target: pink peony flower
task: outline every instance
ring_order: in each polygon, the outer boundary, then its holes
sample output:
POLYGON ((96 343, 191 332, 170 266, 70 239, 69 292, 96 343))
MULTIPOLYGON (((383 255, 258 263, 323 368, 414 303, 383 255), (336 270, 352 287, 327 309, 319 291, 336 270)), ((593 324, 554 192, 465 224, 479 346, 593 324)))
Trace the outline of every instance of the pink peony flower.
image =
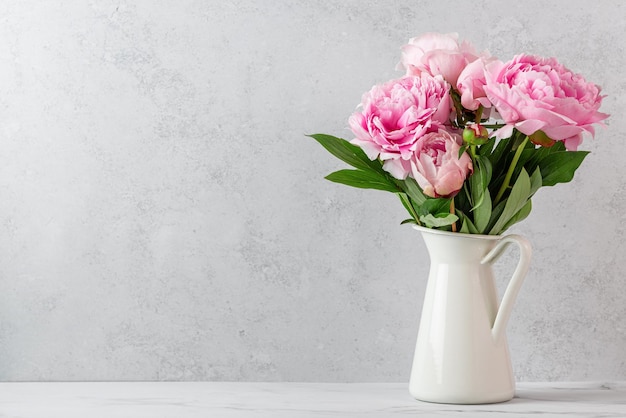
POLYGON ((582 76, 573 73, 553 58, 544 58, 522 54, 515 56, 512 60, 505 63, 497 61, 486 65, 486 83, 484 90, 487 96, 507 125, 496 132, 498 137, 509 136, 514 127, 526 135, 531 135, 538 131, 544 132, 550 139, 563 142, 568 150, 576 150, 582 141, 582 132, 594 133, 593 124, 603 121, 609 115, 598 112, 602 99, 599 86, 586 82, 582 76))
POLYGON ((459 151, 462 144, 462 139, 460 135, 450 133, 444 130, 436 132, 430 133, 421 138, 411 161, 412 175, 422 189, 424 194, 431 197, 452 197, 461 189, 466 178, 473 171, 472 160, 466 152, 459 157, 459 151))
POLYGON ((427 74, 416 77, 406 77, 375 86, 362 97, 361 110, 354 113, 349 120, 349 124, 356 137, 350 142, 361 147, 370 159, 380 158, 384 163, 383 168, 398 179, 406 178, 410 170, 409 160, 417 146, 417 140, 428 133, 437 131, 448 122, 451 109, 451 102, 448 92, 450 87, 441 76, 433 77, 427 74))
POLYGON ((435 76, 441 74, 447 82, 456 87, 459 75, 467 65, 477 59, 478 57, 474 49, 468 42, 458 43, 458 34, 454 33, 449 34, 427 33, 419 37, 410 39, 408 44, 402 48, 402 56, 399 67, 406 69, 406 75, 418 75, 425 73, 435 76))
POLYGON ((469 110, 477 110, 481 104, 485 108, 491 108, 491 103, 485 94, 484 87, 486 83, 485 72, 485 65, 496 60, 493 58, 482 57, 468 64, 459 75, 456 86, 461 96, 461 103, 463 107, 469 110))

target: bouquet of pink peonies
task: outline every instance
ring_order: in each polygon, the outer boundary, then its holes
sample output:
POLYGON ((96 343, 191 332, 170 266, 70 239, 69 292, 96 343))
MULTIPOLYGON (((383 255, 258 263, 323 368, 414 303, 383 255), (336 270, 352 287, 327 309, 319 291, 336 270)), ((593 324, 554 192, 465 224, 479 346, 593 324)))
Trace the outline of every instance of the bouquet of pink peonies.
POLYGON ((531 210, 531 198, 540 187, 569 182, 588 152, 577 150, 585 133, 594 135, 594 124, 601 124, 609 115, 598 112, 602 99, 600 88, 569 70, 554 59, 521 54, 506 62, 499 61, 485 52, 479 53, 467 42, 459 43, 456 34, 428 33, 410 40, 402 49, 401 67, 407 72, 403 77, 375 86, 363 96, 362 102, 348 121, 355 138, 350 141, 324 134, 310 135, 331 153, 353 167, 332 173, 325 178, 335 182, 356 187, 395 192, 410 215, 403 223, 412 223, 426 227, 464 233, 497 235, 528 216, 531 210))

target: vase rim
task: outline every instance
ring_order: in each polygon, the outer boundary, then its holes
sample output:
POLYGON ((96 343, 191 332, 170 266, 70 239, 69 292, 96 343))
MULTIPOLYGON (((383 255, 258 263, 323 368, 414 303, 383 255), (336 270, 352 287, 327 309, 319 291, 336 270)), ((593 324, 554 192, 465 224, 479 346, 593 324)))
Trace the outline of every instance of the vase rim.
POLYGON ((477 239, 498 240, 502 238, 502 235, 494 235, 476 234, 472 234, 456 232, 446 231, 429 228, 417 225, 412 225, 413 228, 421 232, 425 232, 440 235, 463 238, 472 239, 477 239))

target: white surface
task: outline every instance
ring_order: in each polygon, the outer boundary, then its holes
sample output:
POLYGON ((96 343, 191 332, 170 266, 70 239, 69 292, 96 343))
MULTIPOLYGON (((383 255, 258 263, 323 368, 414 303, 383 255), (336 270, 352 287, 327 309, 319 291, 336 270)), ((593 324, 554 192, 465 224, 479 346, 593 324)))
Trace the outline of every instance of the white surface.
POLYGON ((487 405, 446 405, 425 403, 411 399, 405 384, 244 383, 168 383, 162 382, 136 383, 0 383, 0 417, 5 418, 239 418, 249 417, 272 418, 336 417, 369 418, 411 416, 437 416, 473 418, 500 416, 509 418, 534 416, 549 417, 621 417, 626 417, 626 383, 601 384, 597 383, 532 383, 518 384, 517 397, 507 403, 487 405))
POLYGON ((532 250, 528 242, 523 238, 512 234, 501 237, 462 234, 440 231, 414 226, 423 235, 430 257, 430 270, 409 386, 410 393, 417 399, 434 402, 475 404, 510 400, 514 394, 514 378, 506 336, 504 332, 519 289, 525 278, 529 266, 532 250), (520 255, 518 265, 512 275, 500 303, 498 298, 492 266, 512 242, 516 244, 520 255))

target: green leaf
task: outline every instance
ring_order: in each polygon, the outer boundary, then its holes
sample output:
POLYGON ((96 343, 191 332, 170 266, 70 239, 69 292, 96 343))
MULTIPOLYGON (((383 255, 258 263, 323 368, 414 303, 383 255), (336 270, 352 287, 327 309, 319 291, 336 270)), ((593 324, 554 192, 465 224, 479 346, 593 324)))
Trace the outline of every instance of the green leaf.
POLYGON ((485 190, 488 188, 492 175, 492 168, 489 159, 485 157, 479 157, 475 160, 474 171, 469 180, 471 192, 471 198, 473 206, 472 210, 479 206, 485 190))
POLYGON ((493 209, 492 212, 489 224, 485 231, 490 231, 489 234, 497 234, 493 232, 492 232, 496 223, 500 218, 504 210, 507 200, 505 199, 497 204, 493 209))
POLYGON ((458 159, 460 159, 465 152, 469 146, 469 145, 464 143, 460 148, 458 154, 458 159))
POLYGON ((483 185, 482 186, 484 190, 488 187, 492 177, 492 166, 490 161, 487 157, 481 156, 477 158, 477 163, 480 169, 481 173, 481 177, 483 185))
POLYGON ((548 147, 548 148, 550 151, 551 152, 555 152, 566 151, 566 148, 564 142, 560 141, 557 141, 552 147, 548 147))
POLYGON ((415 223, 419 224, 418 220, 418 216, 413 206, 409 197, 404 193, 397 193, 400 199, 402 204, 412 217, 415 222, 415 223))
POLYGON ((461 219, 461 227, 459 231, 459 232, 463 233, 474 234, 478 234, 480 233, 476 227, 473 223, 466 215, 459 211, 458 210, 459 216, 460 221, 461 219))
POLYGON ((473 206, 470 211, 473 212, 474 222, 475 227, 481 234, 487 227, 491 216, 492 208, 492 202, 488 187, 492 174, 492 169, 491 164, 488 158, 480 155, 476 160, 474 171, 469 180, 470 193, 471 201, 473 206))
POLYGON ((532 209, 532 201, 528 200, 524 206, 509 220, 505 226, 504 225, 503 231, 509 228, 510 227, 514 224, 522 221, 528 217, 532 209))
POLYGON ((449 213, 450 205, 450 199, 438 198, 429 198, 417 208, 419 214, 422 215, 432 214, 449 213))
POLYGON ((456 222, 459 218, 455 215, 450 213, 441 213, 443 214, 438 214, 434 216, 432 214, 428 214, 420 217, 420 221, 427 227, 432 228, 438 228, 451 225, 456 222))
POLYGON ((405 180, 396 180, 396 182, 406 193, 417 206, 422 206, 428 198, 423 193, 421 189, 415 180, 408 176, 405 180))
POLYGON ((451 225, 457 221, 459 217, 454 214, 450 213, 450 205, 451 199, 437 198, 427 198, 423 204, 416 208, 417 212, 419 215, 419 221, 425 226, 431 228, 439 228, 451 225))
POLYGON ((512 147, 512 143, 511 139, 501 139, 497 144, 489 156, 491 162, 494 169, 501 163, 503 163, 506 155, 510 152, 512 147))
POLYGON ((417 224, 416 220, 411 218, 407 219, 406 219, 401 222, 401 225, 410 223, 413 224, 417 224))
POLYGON ((387 191, 396 193, 398 190, 395 184, 391 182, 385 177, 373 172, 367 171, 343 169, 332 173, 325 177, 327 179, 334 182, 358 188, 373 189, 387 191))
POLYGON ((589 153, 588 151, 558 151, 550 154, 540 161, 538 165, 542 174, 542 186, 553 186, 559 183, 565 183, 571 181, 577 168, 578 168, 584 159, 589 153))
POLYGON ((478 154, 482 156, 486 156, 490 155, 493 150, 496 141, 495 136, 494 138, 490 138, 485 144, 478 147, 478 154))
POLYGON ((480 234, 486 233, 489 222, 491 217, 492 211, 492 200, 488 189, 486 189, 482 197, 482 201, 478 207, 474 211, 474 219, 475 227, 480 234))
POLYGON ((366 171, 373 170, 381 174, 385 174, 380 161, 376 160, 370 160, 361 148, 352 144, 344 139, 324 134, 314 134, 312 135, 307 135, 314 139, 333 155, 341 160, 354 167, 366 171))
POLYGON ((489 234, 494 235, 499 234, 504 231, 505 227, 509 222, 524 206, 528 200, 530 195, 531 185, 530 179, 525 169, 522 169, 519 176, 512 188, 501 215, 489 233, 489 234))
POLYGON ((541 172, 539 167, 537 167, 534 171, 530 178, 531 185, 530 196, 533 196, 542 185, 542 179, 541 172))
POLYGON ((534 172, 540 162, 549 155, 554 147, 547 148, 545 147, 540 147, 535 149, 528 149, 523 152, 522 157, 525 158, 526 164, 525 162, 524 167, 528 173, 534 172))

